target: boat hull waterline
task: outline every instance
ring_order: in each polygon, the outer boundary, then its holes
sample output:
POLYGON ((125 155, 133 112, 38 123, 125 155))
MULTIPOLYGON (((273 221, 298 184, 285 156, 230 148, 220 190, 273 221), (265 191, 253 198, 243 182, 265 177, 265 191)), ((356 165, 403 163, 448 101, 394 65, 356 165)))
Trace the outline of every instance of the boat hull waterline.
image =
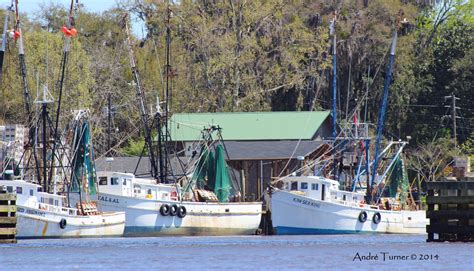
POLYGON ((51 212, 44 210, 18 206, 17 209, 17 233, 16 237, 20 239, 25 238, 70 238, 93 237, 115 237, 123 235, 125 224, 125 215, 123 212, 119 213, 105 213, 94 215, 85 216, 77 215, 68 215, 51 212))
POLYGON ((262 203, 258 202, 252 203, 242 203, 190 202, 168 201, 144 199, 116 195, 103 193, 99 193, 98 199, 101 203, 102 209, 106 211, 125 211, 126 215, 125 236, 162 236, 166 235, 179 236, 208 235, 250 235, 255 234, 260 224, 262 209, 262 203), (186 215, 182 218, 175 216, 168 215, 164 216, 160 213, 160 207, 165 204, 171 206, 175 204, 186 208, 186 215))

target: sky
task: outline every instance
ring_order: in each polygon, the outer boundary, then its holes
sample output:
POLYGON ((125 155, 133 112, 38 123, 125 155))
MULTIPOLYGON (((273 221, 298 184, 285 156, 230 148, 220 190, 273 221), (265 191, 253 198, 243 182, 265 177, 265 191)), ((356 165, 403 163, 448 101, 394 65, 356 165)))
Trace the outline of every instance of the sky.
MULTIPOLYGON (((19 0, 19 8, 20 12, 26 12, 29 16, 33 16, 40 8, 39 7, 44 4, 47 5, 51 3, 58 4, 63 5, 61 6, 69 7, 71 0, 19 0)), ((85 9, 88 11, 100 13, 108 9, 112 8, 116 6, 119 0, 79 0, 79 3, 83 4, 85 9)), ((136 22, 136 20, 133 20, 133 33, 139 38, 143 36, 143 33, 142 29, 144 24, 141 22, 136 22)), ((3 9, 11 4, 12 0, 0 0, 0 7, 3 9)))

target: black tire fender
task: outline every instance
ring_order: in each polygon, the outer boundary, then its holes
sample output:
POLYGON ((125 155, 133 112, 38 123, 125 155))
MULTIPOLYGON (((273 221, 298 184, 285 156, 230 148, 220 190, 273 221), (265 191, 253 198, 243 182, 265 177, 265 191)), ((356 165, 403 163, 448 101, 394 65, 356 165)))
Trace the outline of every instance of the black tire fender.
POLYGON ((186 208, 184 207, 186 206, 180 206, 178 209, 178 214, 177 214, 179 218, 184 218, 186 216, 187 212, 186 208))
POLYGON ((160 213, 162 216, 166 216, 170 215, 171 208, 170 207, 168 204, 162 204, 160 208, 160 213))
POLYGON ((171 204, 170 210, 170 214, 171 216, 175 216, 177 215, 179 210, 178 205, 174 204, 172 206, 171 204))
POLYGON ((381 220, 381 214, 378 212, 376 212, 373 216, 372 220, 374 224, 379 224, 381 220))
POLYGON ((361 211, 358 217, 358 220, 362 223, 366 222, 366 221, 368 217, 367 212, 365 211, 361 211))
POLYGON ((67 225, 67 220, 63 218, 62 218, 59 223, 59 227, 62 229, 66 229, 65 228, 67 225))

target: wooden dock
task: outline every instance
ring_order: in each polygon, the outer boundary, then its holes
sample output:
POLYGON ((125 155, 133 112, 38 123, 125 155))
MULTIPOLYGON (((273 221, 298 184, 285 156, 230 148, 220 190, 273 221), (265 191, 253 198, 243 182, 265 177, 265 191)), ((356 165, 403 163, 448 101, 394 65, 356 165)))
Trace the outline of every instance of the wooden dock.
POLYGON ((474 177, 464 177, 451 181, 444 179, 434 182, 427 182, 427 188, 428 194, 426 200, 428 207, 426 214, 431 221, 427 228, 428 237, 427 242, 459 241, 468 242, 474 242, 474 177))
POLYGON ((0 244, 5 243, 16 243, 16 225, 17 221, 16 214, 16 194, 7 193, 4 188, 5 187, 0 186, 0 244))

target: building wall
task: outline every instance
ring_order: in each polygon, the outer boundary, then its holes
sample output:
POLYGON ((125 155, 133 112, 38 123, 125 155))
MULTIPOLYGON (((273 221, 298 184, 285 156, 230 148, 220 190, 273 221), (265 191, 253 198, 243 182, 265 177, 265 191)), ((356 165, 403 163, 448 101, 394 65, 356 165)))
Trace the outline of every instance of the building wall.
POLYGON ((0 168, 3 172, 4 166, 8 159, 13 158, 16 164, 20 161, 23 155, 25 141, 27 137, 27 129, 23 125, 13 124, 8 124, 6 125, 0 126, 0 168))

